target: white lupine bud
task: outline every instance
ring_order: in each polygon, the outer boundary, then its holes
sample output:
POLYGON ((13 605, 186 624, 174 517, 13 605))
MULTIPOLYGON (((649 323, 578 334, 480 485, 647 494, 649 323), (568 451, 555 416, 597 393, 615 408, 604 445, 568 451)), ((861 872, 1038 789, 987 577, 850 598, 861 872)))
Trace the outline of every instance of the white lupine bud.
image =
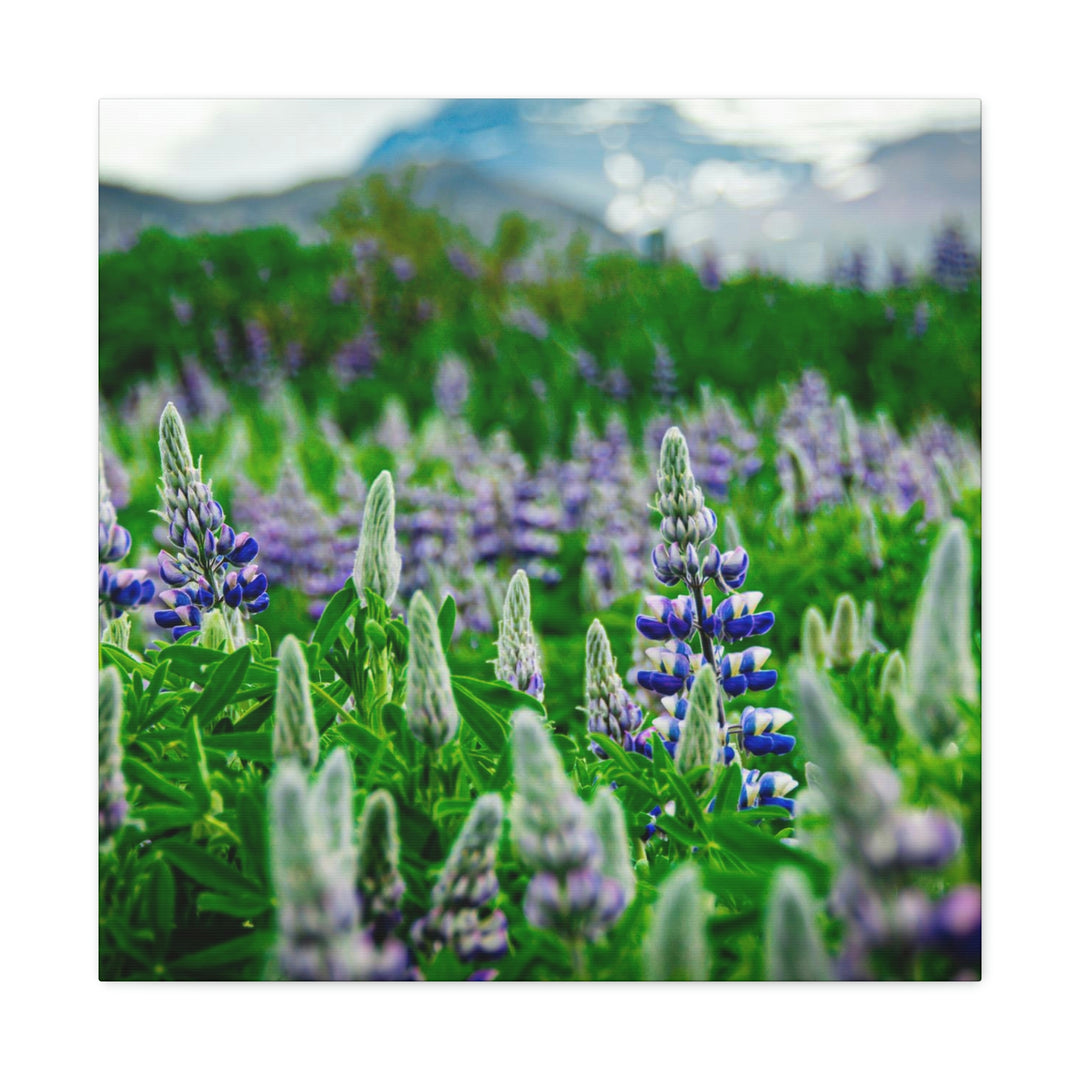
POLYGON ((406 710, 409 729, 416 738, 430 748, 437 749, 452 740, 458 729, 459 719, 448 667, 439 632, 436 614, 422 592, 418 591, 411 598, 408 610, 409 641, 406 686, 406 710))
POLYGON ((709 977, 709 961, 706 931, 706 901, 700 885, 699 871, 692 865, 685 865, 671 873, 661 886, 652 921, 643 946, 646 978, 653 981, 702 981, 709 977))
POLYGON ((599 732, 618 742, 622 742, 625 734, 635 730, 641 718, 640 708, 632 702, 617 672, 607 634, 599 620, 594 619, 586 635, 586 680, 585 687, 587 727, 590 732, 599 732))
POLYGON ((662 516, 661 533, 668 543, 676 543, 683 549, 689 544, 700 544, 711 539, 716 529, 716 516, 704 507, 704 498, 691 469, 689 453, 685 438, 679 428, 671 426, 665 434, 660 453, 660 465, 657 475, 658 495, 658 508, 662 516))
POLYGON ((358 594, 364 604, 364 590, 369 589, 384 599, 389 607, 396 596, 401 574, 401 558, 396 549, 395 514, 395 496, 392 475, 384 470, 376 479, 367 495, 364 510, 359 543, 354 563, 353 578, 358 594))
POLYGON ((123 825, 128 809, 125 793, 125 782, 122 770, 123 751, 121 741, 121 727, 123 711, 123 696, 121 676, 115 667, 107 667, 99 674, 99 844, 104 843, 123 825))
POLYGON ((892 701, 896 709, 901 710, 904 706, 904 701, 907 690, 907 674, 906 667, 902 654, 898 651, 893 651, 887 659, 882 671, 879 692, 882 698, 892 701))
POLYGON ((828 651, 832 666, 839 668, 846 668, 852 666, 861 654, 859 636, 859 618, 854 599, 848 594, 842 594, 836 601, 829 638, 829 646, 828 651))
POLYGON ((319 735, 315 722, 310 690, 307 664, 302 647, 294 636, 288 635, 280 645, 273 737, 273 755, 279 761, 289 758, 294 759, 306 769, 312 769, 319 760, 319 735))
POLYGON ((819 609, 812 606, 804 611, 800 639, 800 647, 803 658, 816 667, 829 666, 829 634, 827 624, 819 609))
POLYGON ((199 645, 204 648, 228 652, 233 652, 233 643, 225 619, 223 612, 214 610, 203 618, 202 627, 199 636, 199 645))
POLYGON ((131 621, 129 616, 125 611, 118 618, 110 620, 105 628, 101 639, 104 644, 108 644, 125 652, 130 652, 129 646, 131 629, 131 621))
POLYGON ((931 556, 928 571, 918 598, 907 653, 909 676, 910 702, 904 713, 907 724, 916 735, 940 750, 955 738, 962 720, 956 701, 973 702, 977 700, 977 676, 971 641, 972 565, 970 545, 964 524, 957 519, 945 525, 931 556))
POLYGON ((281 974, 288 979, 319 980, 361 979, 369 976, 375 964, 370 943, 359 934, 359 905, 355 886, 356 854, 351 824, 352 777, 346 751, 339 746, 330 757, 314 788, 310 790, 306 771, 292 758, 280 763, 268 786, 271 875, 277 902, 278 918, 277 962, 281 974))
POLYGON ((531 621, 531 609, 529 581, 524 571, 518 569, 512 577, 504 600, 497 644, 498 654, 495 666, 496 678, 542 701, 544 685, 539 662, 539 654, 531 621))
POLYGON ((707 666, 699 672, 691 689, 686 717, 680 729, 675 758, 675 764, 680 773, 686 773, 699 766, 708 766, 709 770, 702 782, 703 788, 711 787, 715 766, 720 750, 717 680, 707 666))
POLYGON ((196 484, 202 483, 201 468, 194 463, 183 421, 173 402, 169 402, 162 413, 159 426, 159 447, 162 469, 162 485, 160 492, 169 513, 175 510, 185 511, 187 507, 187 492, 196 484))
POLYGON ((590 807, 592 825, 600 841, 602 851, 601 872, 606 876, 618 882, 622 889, 628 906, 636 892, 636 880, 630 856, 630 849, 623 807, 609 787, 599 787, 590 807))
POLYGON ((770 892, 765 915, 765 976, 772 981, 827 981, 833 976, 815 916, 815 904, 804 875, 791 868, 783 868, 775 875, 770 892))

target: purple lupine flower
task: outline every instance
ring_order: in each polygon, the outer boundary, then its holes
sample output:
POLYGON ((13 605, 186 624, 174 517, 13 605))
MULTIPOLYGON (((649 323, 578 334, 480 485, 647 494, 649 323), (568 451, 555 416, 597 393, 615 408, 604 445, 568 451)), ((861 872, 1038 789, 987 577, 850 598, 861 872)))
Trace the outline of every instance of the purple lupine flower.
POLYGON ((177 322, 182 326, 186 326, 190 324, 193 316, 193 309, 192 305, 188 299, 174 295, 170 299, 172 310, 177 322))
POLYGON ((350 288, 349 287, 349 278, 345 275, 337 275, 331 280, 330 291, 330 298, 332 303, 336 305, 342 305, 348 300, 350 288))
POLYGON ((374 368, 382 353, 378 335, 373 325, 369 324, 362 330, 358 336, 343 345, 335 355, 332 362, 336 378, 342 387, 348 386, 358 378, 368 378, 373 374, 374 368))
POLYGON ((172 587, 159 595, 166 607, 153 615, 158 626, 171 630, 174 640, 201 628, 201 612, 222 606, 248 614, 257 614, 268 607, 267 578, 253 563, 260 546, 248 532, 236 533, 225 521, 224 510, 212 496, 211 485, 203 482, 200 467, 195 467, 181 416, 171 401, 162 414, 159 437, 162 462, 162 495, 166 510, 158 513, 168 524, 168 540, 173 550, 160 552, 158 561, 160 577, 172 587))
POLYGON ((655 357, 652 392, 654 397, 662 407, 669 408, 675 400, 678 392, 678 382, 677 373, 674 361, 670 353, 664 345, 658 343, 655 347, 655 357))
POLYGON ((961 291, 967 288, 977 274, 977 258, 969 248, 961 229, 953 224, 948 224, 934 237, 931 267, 931 276, 940 286, 953 291, 961 291))
POLYGON ((724 279, 720 259, 715 253, 709 252, 703 257, 699 270, 699 279, 702 287, 709 291, 715 291, 721 288, 724 279))
POLYGON ((416 271, 415 266, 411 259, 406 256, 398 256, 391 259, 390 265, 393 273, 398 282, 403 284, 412 280, 416 275, 416 271))
POLYGON ((99 457, 99 602, 103 619, 108 620, 116 618, 126 610, 147 604, 153 599, 155 588, 145 571, 138 569, 116 569, 114 565, 127 557, 131 548, 131 535, 123 526, 119 525, 106 478, 103 452, 99 457))
MULTIPOLYGON (((737 762, 739 749, 752 754, 789 752, 795 746, 792 737, 773 735, 791 716, 780 711, 745 709, 737 724, 728 724, 723 702, 750 692, 772 689, 778 673, 766 667, 771 651, 755 645, 738 652, 725 652, 726 645, 770 632, 775 621, 772 612, 758 612, 762 593, 738 592, 746 578, 750 559, 742 547, 723 553, 710 541, 717 524, 715 515, 706 505, 691 468, 687 443, 679 428, 670 428, 664 438, 657 477, 663 542, 653 550, 653 571, 663 585, 684 587, 688 592, 674 598, 656 595, 645 600, 652 614, 637 617, 638 631, 647 639, 660 643, 644 651, 650 665, 635 670, 637 685, 660 698, 664 710, 655 721, 668 751, 675 756, 683 722, 689 714, 690 691, 699 677, 715 678, 723 694, 718 702, 717 762, 724 766, 737 762), (704 592, 708 583, 715 583, 723 592, 718 602, 704 592)), ((740 808, 748 810, 763 804, 793 809, 787 795, 797 784, 788 774, 744 769, 740 808)))
POLYGON ((479 277, 480 269, 474 259, 461 247, 454 245, 447 248, 446 254, 451 266, 457 271, 470 280, 474 280, 479 277))

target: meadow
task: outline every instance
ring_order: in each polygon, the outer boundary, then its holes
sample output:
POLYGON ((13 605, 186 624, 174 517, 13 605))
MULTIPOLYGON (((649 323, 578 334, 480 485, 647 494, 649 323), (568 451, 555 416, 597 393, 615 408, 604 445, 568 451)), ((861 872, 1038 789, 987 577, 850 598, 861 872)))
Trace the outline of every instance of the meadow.
POLYGON ((539 226, 510 215, 486 246, 378 178, 346 197, 327 221, 327 243, 305 247, 283 229, 184 239, 153 231, 100 260, 100 976, 104 979, 978 979, 981 949, 980 562, 980 296, 977 264, 955 231, 944 229, 922 272, 894 266, 888 289, 868 290, 857 262, 831 285, 796 284, 760 271, 725 278, 722 267, 540 248, 539 226))

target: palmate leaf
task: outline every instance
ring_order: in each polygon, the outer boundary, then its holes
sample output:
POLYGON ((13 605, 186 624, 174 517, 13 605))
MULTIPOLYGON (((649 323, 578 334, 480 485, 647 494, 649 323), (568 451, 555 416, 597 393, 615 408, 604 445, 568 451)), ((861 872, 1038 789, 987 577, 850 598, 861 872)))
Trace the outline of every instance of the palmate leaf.
POLYGON ((162 856, 183 873, 208 889, 236 898, 255 901, 263 899, 263 891, 259 883, 250 879, 228 864, 197 845, 178 840, 168 839, 157 842, 155 846, 162 856))
POLYGON ((351 579, 330 600, 319 619, 310 641, 320 649, 320 656, 325 656, 330 648, 337 640, 349 617, 358 609, 360 602, 351 579))

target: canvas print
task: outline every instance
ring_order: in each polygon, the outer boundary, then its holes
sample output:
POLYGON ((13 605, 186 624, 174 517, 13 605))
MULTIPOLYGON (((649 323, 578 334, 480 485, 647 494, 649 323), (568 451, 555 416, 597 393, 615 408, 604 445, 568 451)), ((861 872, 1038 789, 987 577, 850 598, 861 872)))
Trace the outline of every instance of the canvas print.
POLYGON ((699 981, 972 980, 981 978, 981 474, 980 109, 977 100, 104 100, 99 107, 99 977, 103 980, 699 981))

